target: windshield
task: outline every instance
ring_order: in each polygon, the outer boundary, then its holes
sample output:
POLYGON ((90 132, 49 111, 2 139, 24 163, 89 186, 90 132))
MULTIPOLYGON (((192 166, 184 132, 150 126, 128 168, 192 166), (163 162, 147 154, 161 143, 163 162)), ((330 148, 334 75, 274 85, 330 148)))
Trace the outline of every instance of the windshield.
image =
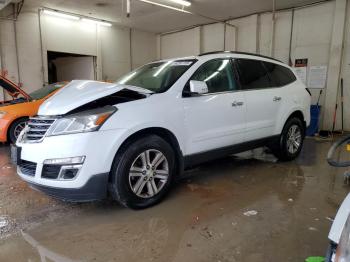
POLYGON ((66 83, 64 82, 58 82, 60 83, 56 83, 48 85, 29 94, 32 99, 34 100, 38 100, 43 98, 55 91, 62 87, 66 85, 66 83))
POLYGON ((116 82, 119 84, 123 84, 135 86, 143 88, 151 91, 157 93, 165 92, 167 90, 194 64, 197 60, 173 60, 169 61, 164 61, 151 63, 143 66, 130 73, 116 82))

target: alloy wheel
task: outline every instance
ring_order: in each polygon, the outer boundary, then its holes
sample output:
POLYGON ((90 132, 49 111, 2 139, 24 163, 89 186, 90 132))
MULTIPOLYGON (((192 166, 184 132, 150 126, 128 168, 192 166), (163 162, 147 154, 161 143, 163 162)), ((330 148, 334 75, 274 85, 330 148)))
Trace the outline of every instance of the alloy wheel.
POLYGON ((25 128, 26 124, 26 122, 22 122, 17 125, 16 126, 14 129, 14 135, 16 139, 17 139, 22 130, 25 128))
POLYGON ((169 178, 169 166, 168 161, 163 153, 155 149, 150 149, 143 152, 139 155, 136 158, 133 162, 129 171, 129 183, 130 187, 135 194, 139 197, 144 198, 150 198, 154 196, 159 193, 167 182, 169 178))
POLYGON ((294 154, 298 151, 301 145, 302 141, 302 136, 300 127, 297 125, 292 125, 289 129, 287 135, 287 149, 289 153, 294 154))

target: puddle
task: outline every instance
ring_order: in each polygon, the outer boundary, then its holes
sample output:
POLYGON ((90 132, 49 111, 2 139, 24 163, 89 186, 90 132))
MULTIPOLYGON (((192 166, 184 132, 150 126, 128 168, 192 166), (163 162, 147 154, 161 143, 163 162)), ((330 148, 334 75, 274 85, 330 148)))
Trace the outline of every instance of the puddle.
MULTIPOLYGON (((165 201, 149 209, 136 211, 123 208, 111 201, 87 204, 69 204, 55 200, 31 189, 17 177, 13 169, 0 169, 0 262, 52 261, 56 262, 89 261, 112 261, 125 262, 142 260, 146 262, 219 261, 287 261, 304 261, 309 255, 325 255, 328 243, 327 237, 331 224, 331 220, 340 204, 349 191, 343 184, 343 172, 329 168, 324 160, 330 143, 317 144, 311 140, 306 140, 306 149, 298 160, 287 163, 275 163, 267 154, 252 159, 248 156, 244 158, 230 157, 205 164, 185 173, 191 179, 177 183, 165 201), (313 162, 305 163, 309 143, 313 143, 313 162)), ((8 148, 4 147, 0 149, 0 163, 8 163, 8 148)))

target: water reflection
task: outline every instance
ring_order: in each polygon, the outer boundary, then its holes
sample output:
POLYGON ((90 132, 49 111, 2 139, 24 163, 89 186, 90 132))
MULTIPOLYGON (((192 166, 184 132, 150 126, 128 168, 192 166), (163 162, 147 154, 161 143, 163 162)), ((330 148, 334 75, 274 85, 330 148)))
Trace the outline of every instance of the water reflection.
POLYGON ((29 234, 22 231, 21 232, 21 233, 23 237, 32 247, 38 251, 41 261, 42 262, 47 262, 47 259, 54 262, 77 262, 81 260, 75 260, 68 258, 53 251, 43 246, 31 236, 29 234))

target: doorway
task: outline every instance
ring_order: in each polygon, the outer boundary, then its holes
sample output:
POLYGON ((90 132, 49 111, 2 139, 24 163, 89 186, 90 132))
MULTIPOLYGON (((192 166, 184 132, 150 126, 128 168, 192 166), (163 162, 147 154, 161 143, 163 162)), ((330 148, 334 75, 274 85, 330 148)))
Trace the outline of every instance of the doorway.
POLYGON ((77 54, 59 52, 49 51, 47 52, 48 72, 48 80, 49 84, 63 81, 80 80, 96 80, 96 73, 95 69, 96 61, 96 57, 92 56, 77 54))

